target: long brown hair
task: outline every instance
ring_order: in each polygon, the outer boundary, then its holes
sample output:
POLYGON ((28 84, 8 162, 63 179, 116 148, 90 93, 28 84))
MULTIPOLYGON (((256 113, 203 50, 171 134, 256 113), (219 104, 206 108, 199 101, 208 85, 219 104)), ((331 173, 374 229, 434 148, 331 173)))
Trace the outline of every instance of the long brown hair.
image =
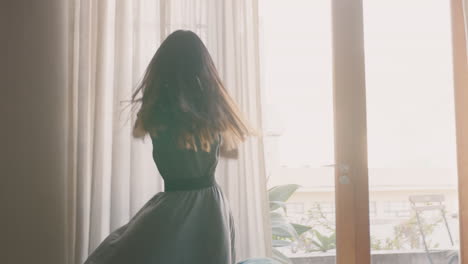
POLYGON ((147 133, 156 137, 161 130, 170 129, 170 133, 175 136, 180 147, 197 150, 196 140, 198 139, 204 151, 209 151, 211 145, 220 133, 223 139, 223 144, 226 149, 233 149, 248 136, 257 134, 248 124, 223 85, 207 48, 196 34, 190 31, 178 30, 169 35, 162 43, 149 64, 142 81, 132 95, 132 104, 140 106, 135 124, 133 133, 134 137, 144 137, 147 133))

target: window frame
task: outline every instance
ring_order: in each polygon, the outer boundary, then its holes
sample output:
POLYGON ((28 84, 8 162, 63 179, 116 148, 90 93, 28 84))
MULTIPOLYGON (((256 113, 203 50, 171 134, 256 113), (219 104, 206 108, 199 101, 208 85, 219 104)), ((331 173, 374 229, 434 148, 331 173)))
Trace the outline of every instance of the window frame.
POLYGON ((462 0, 451 0, 452 33, 453 53, 453 71, 454 77, 456 128, 458 172, 458 180, 460 239, 459 259, 460 263, 468 263, 468 117, 466 113, 468 113, 468 78, 467 47, 465 23, 463 11, 464 9, 462 0))
MULTIPOLYGON (((335 167, 336 225, 337 239, 336 264, 371 264, 368 173, 367 160, 366 89, 365 84, 363 14, 363 5, 362 0, 332 0, 333 69, 335 152, 335 167)), ((453 51, 453 60, 456 118, 458 171, 458 184, 460 221, 460 263, 468 263, 468 115, 468 77, 467 44, 462 0, 450 0, 451 8, 453 51)))
POLYGON ((370 250, 369 188, 368 181, 367 146, 366 95, 364 53, 363 6, 362 0, 332 0, 332 37, 334 113, 335 148, 335 184, 336 218, 336 235, 337 241, 336 264, 371 264, 370 250))

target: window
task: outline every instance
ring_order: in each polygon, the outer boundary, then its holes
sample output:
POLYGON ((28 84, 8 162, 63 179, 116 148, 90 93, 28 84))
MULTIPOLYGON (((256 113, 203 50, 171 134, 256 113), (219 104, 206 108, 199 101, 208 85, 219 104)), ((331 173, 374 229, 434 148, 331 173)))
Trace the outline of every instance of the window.
POLYGON ((410 215, 410 210, 411 210, 409 202, 403 201, 388 201, 384 203, 384 216, 387 217, 409 217, 410 215))
MULTIPOLYGON (((313 230, 321 232, 321 236, 333 240, 336 233, 339 237, 332 246, 321 251, 335 258, 337 263, 355 264, 370 263, 370 257, 360 253, 369 251, 366 244, 369 240, 373 262, 377 262, 384 258, 393 263, 397 263, 398 252, 404 250, 415 258, 423 257, 421 264, 427 262, 417 219, 409 201, 412 195, 441 195, 445 197, 444 205, 447 224, 431 224, 425 213, 420 220, 424 230, 432 230, 426 237, 440 243, 426 242, 429 248, 439 248, 443 253, 456 252, 458 247, 458 198, 455 143, 455 118, 453 96, 451 33, 449 1, 364 0, 361 11, 360 1, 310 0, 294 0, 286 2, 278 0, 260 0, 262 86, 265 94, 264 110, 265 148, 269 187, 285 184, 297 184, 301 187, 290 197, 290 203, 304 203, 303 210, 290 209, 303 217, 293 219, 312 228, 298 244, 316 239, 313 230), (453 245, 447 237, 446 226, 454 236, 453 245)), ((290 258, 307 258, 310 263, 325 261, 314 246, 297 247, 295 243, 292 248, 282 248, 281 252, 290 258)))
POLYGON ((293 215, 302 214, 304 213, 304 203, 287 203, 286 208, 287 208, 287 212, 289 215, 293 215))
POLYGON ((371 201, 369 204, 369 213, 371 218, 377 217, 377 203, 375 201, 371 201))
MULTIPOLYGON (((424 244, 409 198, 414 195, 441 195, 445 197, 445 205, 447 209, 447 217, 458 212, 455 129, 452 59, 451 26, 449 1, 364 0, 364 32, 366 69, 368 152, 370 199, 383 201, 383 214, 379 222, 371 223, 372 250, 376 254, 388 254, 385 252, 404 250, 411 252, 416 252, 424 249, 424 244)), ((448 218, 448 229, 440 221, 440 211, 421 213, 421 225, 425 231, 428 248, 448 252, 456 249, 458 237, 458 218, 448 218), (456 233, 453 246, 449 238, 448 232, 456 233)))
POLYGON ((333 121, 333 107, 330 0, 292 0, 288 1, 278 0, 259 0, 260 24, 260 43, 263 98, 265 157, 269 188, 295 183, 301 187, 287 200, 288 218, 291 224, 300 224, 314 228, 300 236, 300 241, 294 241, 291 245, 274 247, 285 255, 292 259, 302 256, 315 256, 324 251, 333 256, 335 250, 334 241, 335 226, 334 219, 335 208, 334 199, 334 168, 327 165, 334 164, 333 121), (317 238, 316 231, 331 241, 319 247, 314 242, 317 238))
POLYGON ((318 212, 330 218, 330 219, 334 219, 335 215, 335 206, 333 202, 318 202, 314 203, 313 207, 311 210, 315 212, 318 212))

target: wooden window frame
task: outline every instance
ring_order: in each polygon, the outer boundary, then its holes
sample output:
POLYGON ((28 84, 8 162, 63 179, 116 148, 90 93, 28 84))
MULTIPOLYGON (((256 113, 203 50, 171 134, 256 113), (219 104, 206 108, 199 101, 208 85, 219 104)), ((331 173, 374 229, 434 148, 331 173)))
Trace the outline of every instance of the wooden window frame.
POLYGON ((336 227, 337 243, 336 264, 365 264, 370 263, 369 196, 368 179, 367 148, 366 97, 364 47, 363 16, 362 0, 332 0, 333 71, 334 116, 335 146, 335 165, 336 227))
MULTIPOLYGON (((334 111, 335 143, 335 178, 337 249, 336 258, 336 264, 371 264, 369 213, 369 197, 367 153, 366 94, 365 79, 365 66, 363 20, 363 5, 362 0, 332 0, 333 70, 334 111)), ((453 65, 456 117, 458 180, 460 226, 460 263, 468 264, 468 67, 467 44, 462 0, 451 0, 452 37, 453 43, 453 65)))
POLYGON ((455 101, 456 128, 457 146, 458 180, 459 208, 460 240, 460 263, 464 264, 468 264, 468 65, 466 43, 466 33, 463 10, 463 4, 462 0, 451 0, 452 26, 453 60, 454 87, 455 101))

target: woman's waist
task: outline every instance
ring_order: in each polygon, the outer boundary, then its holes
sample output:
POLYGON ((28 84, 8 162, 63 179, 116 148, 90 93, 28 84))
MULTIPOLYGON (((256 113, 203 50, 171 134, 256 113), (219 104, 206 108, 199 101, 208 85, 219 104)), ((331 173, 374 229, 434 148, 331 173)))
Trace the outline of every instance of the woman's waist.
POLYGON ((175 191, 194 190, 201 189, 217 185, 216 180, 214 175, 205 175, 207 176, 191 177, 163 177, 164 181, 165 191, 175 191))

